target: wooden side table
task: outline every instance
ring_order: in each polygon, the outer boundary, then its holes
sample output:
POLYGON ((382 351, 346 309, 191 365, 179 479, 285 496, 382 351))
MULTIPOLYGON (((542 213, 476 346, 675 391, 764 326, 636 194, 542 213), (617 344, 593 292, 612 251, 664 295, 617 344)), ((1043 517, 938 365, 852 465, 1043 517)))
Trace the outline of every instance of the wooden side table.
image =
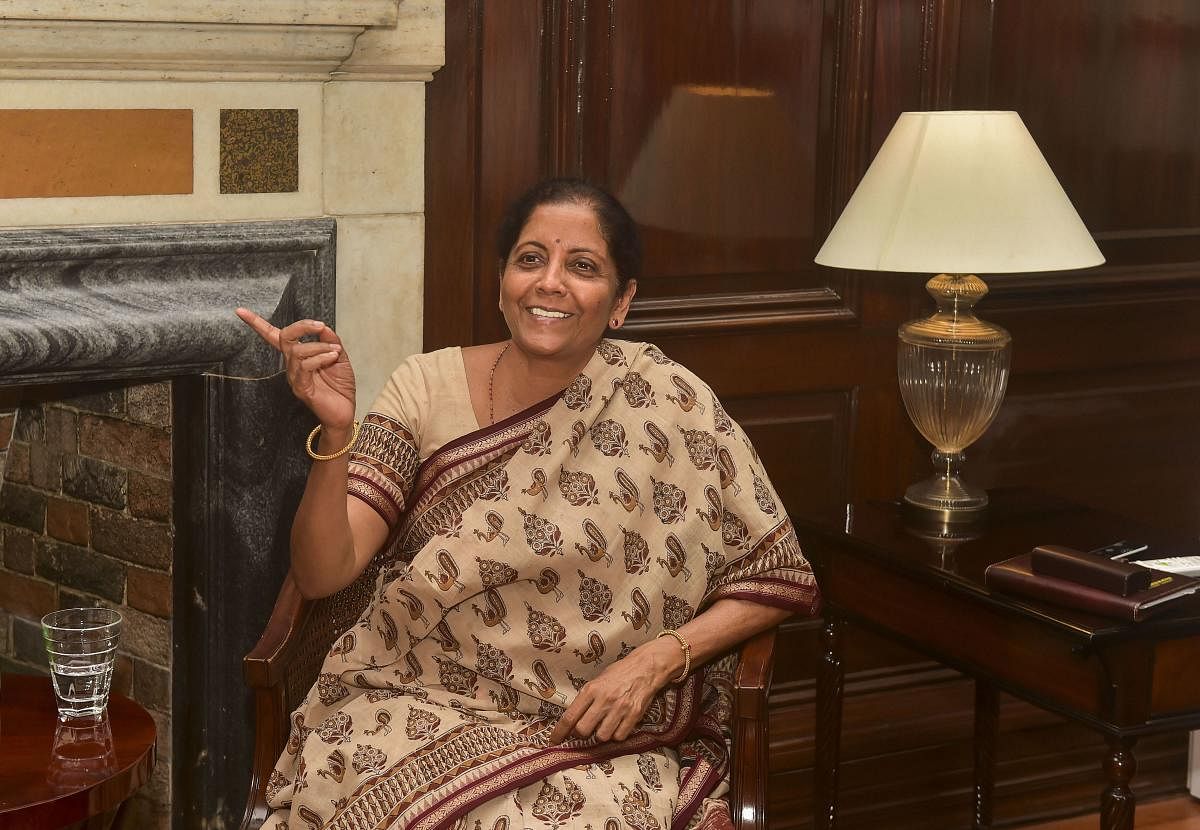
POLYGON ((1028 551, 1037 544, 1062 544, 1086 550, 1124 538, 1149 543, 1154 554, 1200 554, 1196 540, 1137 525, 1121 517, 1025 490, 993 491, 986 524, 955 540, 910 523, 896 503, 854 504, 838 527, 797 520, 799 537, 818 574, 824 601, 823 655, 817 683, 817 830, 835 829, 843 685, 842 648, 846 625, 860 627, 912 648, 975 679, 976 687, 974 829, 992 827, 992 795, 998 712, 996 691, 1000 690, 1088 726, 1106 738, 1108 752, 1096 761, 1104 768, 1108 782, 1099 797, 1102 830, 1134 830, 1135 797, 1130 785, 1136 770, 1135 744, 1141 736, 1200 728, 1200 597, 1187 597, 1151 620, 1132 625, 987 589, 983 575, 988 564, 1028 551))
POLYGON ((118 694, 111 695, 105 720, 58 723, 54 695, 48 678, 5 673, 0 679, 0 830, 53 830, 75 826, 107 828, 121 804, 149 779, 156 760, 156 728, 153 719, 140 705, 118 694))

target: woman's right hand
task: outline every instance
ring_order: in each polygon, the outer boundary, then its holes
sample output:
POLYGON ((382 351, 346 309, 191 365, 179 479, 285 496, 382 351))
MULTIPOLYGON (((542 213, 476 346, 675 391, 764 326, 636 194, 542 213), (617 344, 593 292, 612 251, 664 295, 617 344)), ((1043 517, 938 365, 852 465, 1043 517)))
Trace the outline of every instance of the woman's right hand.
POLYGON ((301 320, 280 329, 248 309, 238 307, 236 314, 268 344, 283 355, 289 384, 295 396, 305 403, 327 430, 351 429, 354 420, 356 398, 355 379, 350 360, 337 334, 321 321, 301 320), (301 338, 316 334, 317 340, 302 342, 301 338))

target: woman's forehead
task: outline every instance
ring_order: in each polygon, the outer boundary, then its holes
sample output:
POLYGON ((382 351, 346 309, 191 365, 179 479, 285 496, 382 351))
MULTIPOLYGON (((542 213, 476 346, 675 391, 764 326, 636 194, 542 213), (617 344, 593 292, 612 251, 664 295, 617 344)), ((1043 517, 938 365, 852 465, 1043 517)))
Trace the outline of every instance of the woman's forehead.
POLYGON ((594 211, 588 206, 575 203, 542 204, 530 214, 517 242, 536 241, 546 245, 566 246, 570 248, 585 247, 607 255, 607 244, 601 232, 599 222, 594 211))

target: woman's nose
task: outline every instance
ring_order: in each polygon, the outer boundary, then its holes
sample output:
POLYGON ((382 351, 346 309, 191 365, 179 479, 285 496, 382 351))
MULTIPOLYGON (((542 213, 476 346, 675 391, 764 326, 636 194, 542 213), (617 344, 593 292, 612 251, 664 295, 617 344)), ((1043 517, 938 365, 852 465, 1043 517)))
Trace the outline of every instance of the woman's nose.
POLYGON ((565 262, 557 259, 551 259, 546 268, 542 270, 538 283, 538 288, 545 291, 554 292, 563 290, 565 273, 565 262))

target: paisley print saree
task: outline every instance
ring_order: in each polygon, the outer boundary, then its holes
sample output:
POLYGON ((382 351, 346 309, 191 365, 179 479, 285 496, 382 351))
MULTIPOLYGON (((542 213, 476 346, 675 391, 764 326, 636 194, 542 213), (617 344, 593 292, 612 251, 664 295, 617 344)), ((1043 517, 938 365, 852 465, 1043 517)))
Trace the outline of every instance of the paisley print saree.
POLYGON ((705 384, 652 345, 605 340, 583 371, 562 393, 504 421, 456 439, 423 460, 403 412, 372 412, 350 458, 350 492, 375 508, 391 527, 373 600, 327 656, 318 681, 292 719, 290 738, 267 787, 273 812, 267 828, 361 830, 390 828, 490 830, 584 826, 649 830, 730 824, 724 800, 733 654, 708 663, 658 694, 635 733, 624 741, 570 740, 552 747, 545 741, 564 708, 591 677, 667 628, 679 627, 719 598, 736 597, 812 615, 820 594, 787 517, 751 445, 705 384))

